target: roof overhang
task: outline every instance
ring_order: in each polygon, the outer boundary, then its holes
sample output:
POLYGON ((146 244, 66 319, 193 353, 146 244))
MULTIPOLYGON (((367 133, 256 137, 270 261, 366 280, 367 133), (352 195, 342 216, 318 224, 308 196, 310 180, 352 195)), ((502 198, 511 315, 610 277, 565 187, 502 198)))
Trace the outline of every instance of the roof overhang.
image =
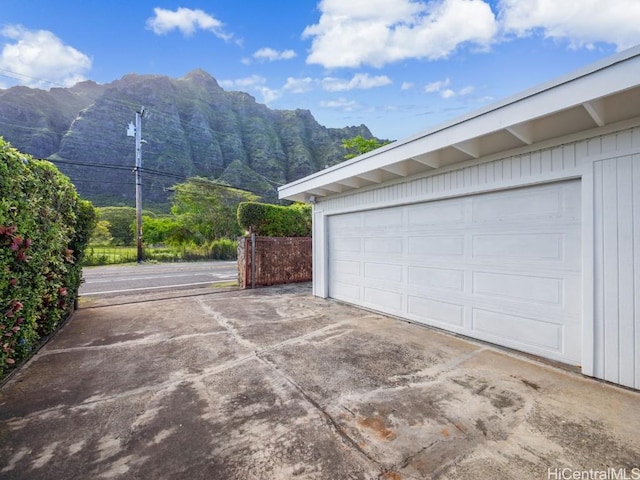
POLYGON ((341 163, 280 187, 279 198, 300 201, 307 201, 342 193, 400 178, 416 175, 479 158, 489 156, 597 128, 640 117, 640 46, 625 51, 582 69, 436 127, 341 163))

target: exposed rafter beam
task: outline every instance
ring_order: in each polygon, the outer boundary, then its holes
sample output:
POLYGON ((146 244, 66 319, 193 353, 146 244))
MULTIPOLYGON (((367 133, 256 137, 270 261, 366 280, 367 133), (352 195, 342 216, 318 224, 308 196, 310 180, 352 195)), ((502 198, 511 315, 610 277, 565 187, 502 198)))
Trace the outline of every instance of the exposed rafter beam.
POLYGON ((322 197, 327 196, 328 192, 323 188, 320 188, 316 189, 310 190, 306 193, 312 194, 310 195, 320 196, 322 197))
POLYGON ((368 181, 376 183, 380 183, 383 181, 382 174, 383 173, 378 170, 374 170, 372 171, 360 174, 357 175, 357 177, 364 179, 368 181))
POLYGON ((604 113, 604 102, 601 100, 594 100, 582 104, 596 124, 600 127, 605 126, 604 113))
POLYGON ((477 139, 472 139, 452 145, 452 147, 474 158, 479 158, 481 155, 479 149, 479 145, 477 139))
POLYGON ((532 127, 528 124, 519 124, 521 125, 516 125, 505 128, 509 133, 527 145, 531 145, 533 142, 532 127))
POLYGON ((383 167, 382 168, 382 169, 393 174, 403 177, 407 176, 409 174, 408 169, 408 165, 405 163, 395 163, 397 164, 393 164, 383 167))
POLYGON ((360 188, 362 185, 361 181, 357 178, 353 177, 339 180, 337 183, 341 184, 351 188, 360 188))
POLYGON ((435 169, 440 167, 441 163, 439 154, 436 150, 435 152, 431 152, 424 154, 419 155, 412 157, 412 161, 413 160, 427 166, 435 169))
POLYGON ((331 192, 339 193, 343 192, 345 188, 343 185, 337 183, 333 183, 331 184, 325 185, 323 188, 331 192))

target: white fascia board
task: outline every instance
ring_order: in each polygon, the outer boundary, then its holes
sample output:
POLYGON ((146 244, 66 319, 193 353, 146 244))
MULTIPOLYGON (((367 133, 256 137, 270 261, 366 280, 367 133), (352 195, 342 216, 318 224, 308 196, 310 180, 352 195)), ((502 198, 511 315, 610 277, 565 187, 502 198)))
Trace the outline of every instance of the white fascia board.
POLYGON ((330 183, 357 176, 414 157, 520 124, 638 86, 640 77, 640 45, 615 55, 551 82, 546 83, 464 116, 423 132, 380 148, 368 153, 290 183, 279 188, 279 198, 289 198, 330 183))

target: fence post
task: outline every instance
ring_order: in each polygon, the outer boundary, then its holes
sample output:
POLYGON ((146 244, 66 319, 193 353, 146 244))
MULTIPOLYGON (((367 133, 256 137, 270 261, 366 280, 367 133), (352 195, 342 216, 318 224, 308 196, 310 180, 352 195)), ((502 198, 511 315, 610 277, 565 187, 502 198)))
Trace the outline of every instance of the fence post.
POLYGON ((256 258, 255 235, 255 233, 252 233, 251 238, 251 283, 252 287, 250 288, 254 289, 255 288, 256 278, 256 264, 255 266, 256 258))

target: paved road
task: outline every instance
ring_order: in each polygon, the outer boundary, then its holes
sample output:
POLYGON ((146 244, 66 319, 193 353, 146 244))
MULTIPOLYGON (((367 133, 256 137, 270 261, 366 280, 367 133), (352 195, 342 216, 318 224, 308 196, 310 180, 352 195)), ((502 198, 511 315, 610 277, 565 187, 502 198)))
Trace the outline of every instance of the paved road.
POLYGON ((190 289, 209 286, 215 283, 224 283, 236 280, 237 276, 237 261, 215 261, 211 262, 177 263, 171 264, 148 264, 120 266, 116 265, 100 267, 87 267, 83 269, 83 276, 85 280, 79 291, 81 296, 88 296, 150 292, 156 290, 173 290, 190 289))

